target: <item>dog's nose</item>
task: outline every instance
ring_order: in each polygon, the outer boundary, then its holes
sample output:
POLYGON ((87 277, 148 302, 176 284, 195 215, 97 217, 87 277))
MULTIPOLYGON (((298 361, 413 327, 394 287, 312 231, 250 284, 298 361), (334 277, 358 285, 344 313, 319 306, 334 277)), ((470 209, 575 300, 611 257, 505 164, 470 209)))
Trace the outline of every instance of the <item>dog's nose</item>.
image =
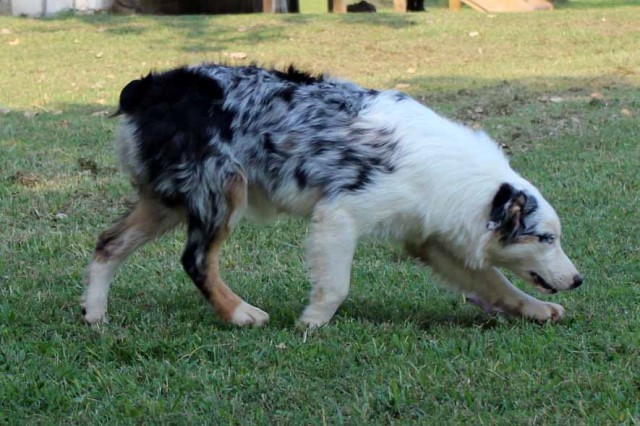
POLYGON ((574 289, 580 286, 583 282, 583 277, 579 274, 578 274, 573 277, 573 283, 571 287, 571 289, 574 289))

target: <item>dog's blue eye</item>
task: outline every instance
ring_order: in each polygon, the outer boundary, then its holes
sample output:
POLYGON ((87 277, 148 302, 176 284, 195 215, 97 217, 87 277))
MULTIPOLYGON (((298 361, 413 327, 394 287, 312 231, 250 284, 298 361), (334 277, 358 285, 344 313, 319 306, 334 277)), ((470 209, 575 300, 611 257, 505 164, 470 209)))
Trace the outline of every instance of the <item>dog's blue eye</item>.
POLYGON ((544 243, 553 244, 555 238, 552 234, 546 233, 545 234, 541 234, 537 235, 539 239, 539 242, 544 243))

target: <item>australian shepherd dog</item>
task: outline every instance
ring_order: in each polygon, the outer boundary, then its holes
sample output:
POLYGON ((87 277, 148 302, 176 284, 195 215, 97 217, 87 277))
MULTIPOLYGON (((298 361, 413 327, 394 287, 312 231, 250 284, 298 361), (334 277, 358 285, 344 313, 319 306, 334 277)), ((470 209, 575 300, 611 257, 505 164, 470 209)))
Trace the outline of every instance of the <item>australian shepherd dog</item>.
POLYGON ((283 213, 312 219, 306 254, 312 288, 309 302, 299 322, 312 328, 327 323, 348 295, 352 259, 359 239, 375 238, 403 245, 408 253, 433 269, 449 285, 465 293, 468 299, 489 312, 497 311, 538 321, 558 320, 565 314, 561 305, 538 300, 515 287, 498 269, 504 267, 546 294, 577 287, 584 281, 561 247, 561 230, 558 215, 538 190, 511 168, 500 147, 485 134, 449 121, 406 95, 396 91, 369 90, 346 81, 303 73, 292 67, 284 71, 248 66, 239 67, 205 64, 151 74, 128 84, 121 92, 119 106, 120 123, 116 132, 116 150, 121 165, 139 196, 131 211, 100 235, 88 272, 86 290, 82 304, 85 321, 95 323, 105 320, 110 282, 118 266, 136 249, 182 223, 186 224, 186 243, 181 259, 184 270, 223 320, 233 324, 260 326, 268 320, 269 314, 239 298, 222 280, 218 260, 224 242, 242 217, 264 224, 283 213))

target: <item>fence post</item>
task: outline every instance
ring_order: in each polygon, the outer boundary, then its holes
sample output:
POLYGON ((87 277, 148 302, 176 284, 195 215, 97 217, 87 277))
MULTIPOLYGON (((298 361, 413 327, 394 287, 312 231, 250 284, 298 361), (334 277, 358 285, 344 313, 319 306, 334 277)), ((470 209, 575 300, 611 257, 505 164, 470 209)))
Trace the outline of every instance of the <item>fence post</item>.
POLYGON ((397 12, 406 12, 407 10, 407 0, 394 0, 394 11, 397 12))

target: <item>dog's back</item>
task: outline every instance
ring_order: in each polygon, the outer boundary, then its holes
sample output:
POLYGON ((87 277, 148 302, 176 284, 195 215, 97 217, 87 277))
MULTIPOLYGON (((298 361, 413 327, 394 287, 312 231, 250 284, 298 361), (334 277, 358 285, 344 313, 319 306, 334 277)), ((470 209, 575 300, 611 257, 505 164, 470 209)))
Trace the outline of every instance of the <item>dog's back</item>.
POLYGON ((243 168, 249 182, 260 186, 274 202, 286 205, 293 192, 313 191, 329 197, 344 192, 361 190, 371 181, 376 173, 390 173, 393 169, 393 151, 398 141, 393 138, 393 128, 363 125, 357 118, 379 92, 365 90, 352 84, 322 77, 312 77, 291 68, 286 72, 271 71, 253 67, 234 68, 215 65, 206 65, 192 68, 183 68, 160 74, 151 74, 126 86, 120 97, 120 111, 125 117, 118 132, 118 150, 121 162, 136 184, 147 188, 169 202, 182 202, 189 188, 202 185, 201 177, 210 182, 222 179, 239 166, 243 168))

